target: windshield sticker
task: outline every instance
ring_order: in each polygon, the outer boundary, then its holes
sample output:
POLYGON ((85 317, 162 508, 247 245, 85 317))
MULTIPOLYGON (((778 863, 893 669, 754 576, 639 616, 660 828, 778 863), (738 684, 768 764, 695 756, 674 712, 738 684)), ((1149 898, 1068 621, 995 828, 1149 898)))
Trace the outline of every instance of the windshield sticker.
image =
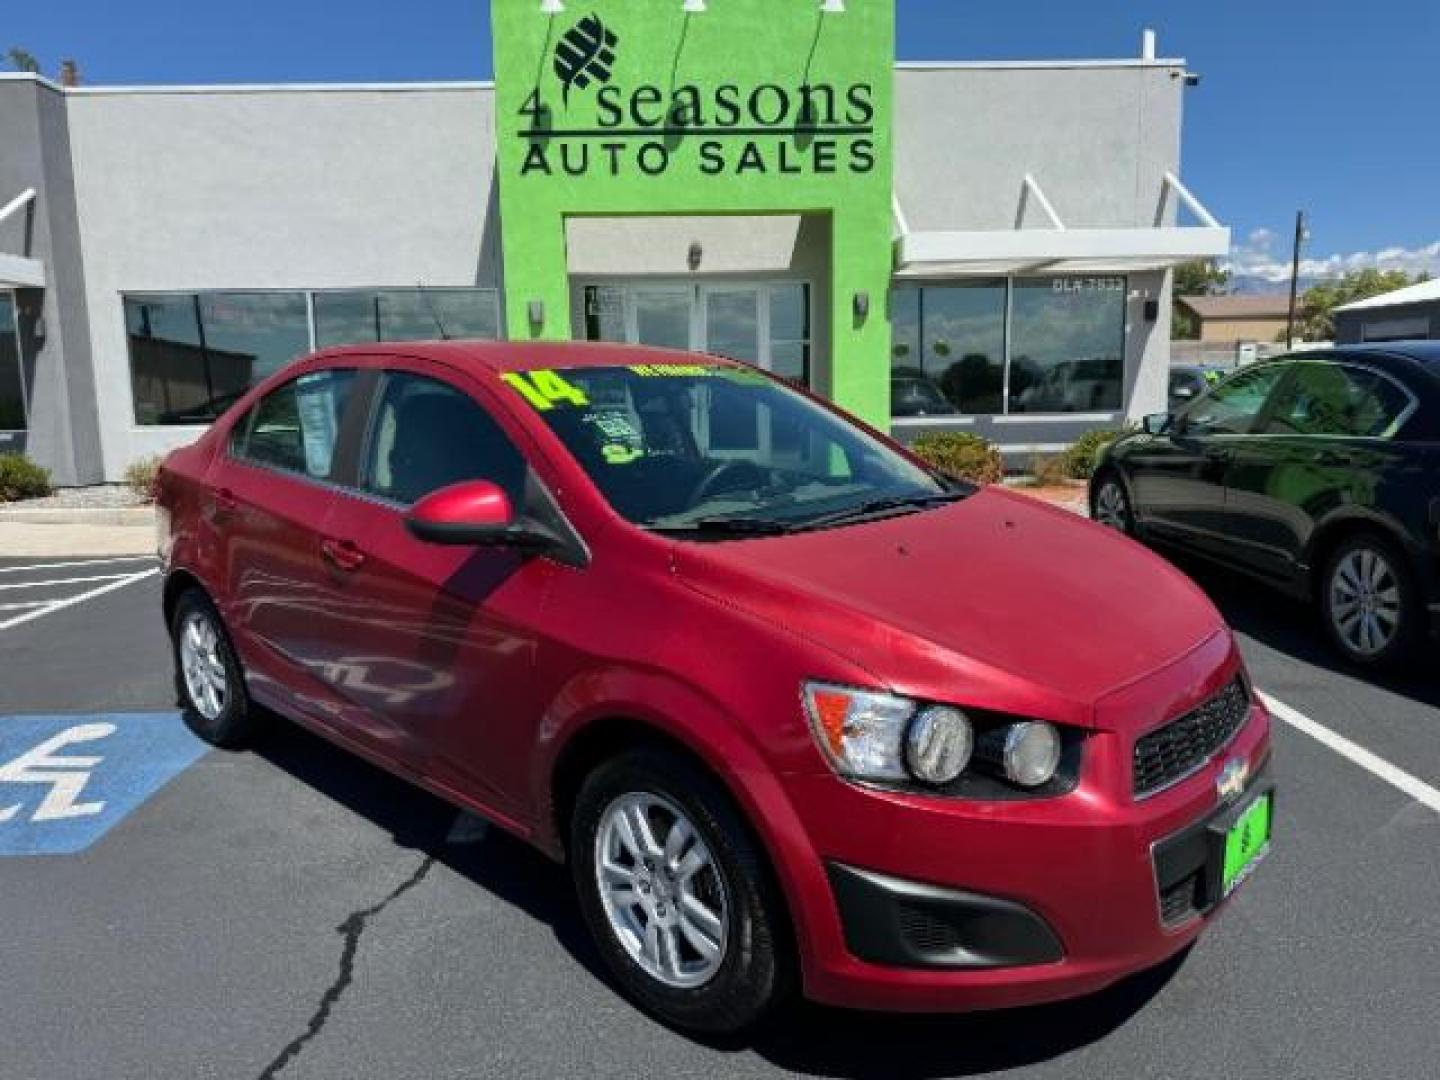
POLYGON ((584 415, 583 421, 597 429, 602 439, 601 453, 606 463, 612 465, 627 465, 644 456, 644 437, 627 412, 597 410, 584 415))
POLYGON ((549 411, 557 404, 563 403, 578 407, 589 406, 589 399, 584 392, 569 382, 556 371, 541 369, 526 373, 507 373, 502 376, 503 381, 519 392, 538 411, 549 411))

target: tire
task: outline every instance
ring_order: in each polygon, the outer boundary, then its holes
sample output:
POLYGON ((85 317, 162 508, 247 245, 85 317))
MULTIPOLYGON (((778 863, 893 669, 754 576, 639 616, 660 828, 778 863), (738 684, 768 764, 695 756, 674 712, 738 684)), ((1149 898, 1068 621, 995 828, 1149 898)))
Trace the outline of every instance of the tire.
POLYGON ((785 907, 765 856, 717 779, 677 753, 647 748, 626 752, 599 765, 581 784, 570 826, 570 865, 582 912, 608 968, 632 1000, 664 1022, 687 1033, 712 1036, 735 1035, 752 1030, 792 995, 795 983, 793 953, 785 907), (646 871, 644 858, 622 838, 635 835, 634 812, 643 813, 654 844, 637 843, 640 850, 648 848, 655 871, 646 871), (677 819, 694 831, 691 841, 664 853, 677 819), (670 872, 678 862, 680 869, 708 856, 701 869, 686 877, 670 872), (602 896, 600 855, 612 867, 602 896), (711 917, 703 921, 691 914, 697 899, 711 917), (709 958, 696 946, 697 936, 716 948, 709 958), (653 941, 645 931, 658 924, 653 941))
POLYGON ((1097 476, 1092 486, 1090 505, 1092 520, 1129 536, 1135 535, 1135 520, 1128 492, 1118 472, 1109 467, 1097 476))
POLYGON ((1376 533, 1365 532, 1346 537, 1328 557, 1318 589, 1323 626, 1333 645, 1354 665, 1376 669, 1399 667, 1414 659, 1424 638, 1425 611, 1406 552, 1391 540, 1376 533))
POLYGON ((202 591, 192 588, 181 595, 176 603, 171 623, 171 634, 177 692, 185 723, 199 737, 217 747, 238 748, 250 742, 259 731, 260 722, 249 701, 241 668, 222 619, 214 605, 202 591))

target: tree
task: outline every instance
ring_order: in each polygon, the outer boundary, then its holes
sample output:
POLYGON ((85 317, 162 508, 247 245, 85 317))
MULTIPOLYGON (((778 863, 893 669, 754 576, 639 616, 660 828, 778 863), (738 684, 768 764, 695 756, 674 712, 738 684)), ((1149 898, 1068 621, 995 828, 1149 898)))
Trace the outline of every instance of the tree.
POLYGON ((1317 283, 1306 290, 1297 306, 1296 323, 1296 336, 1298 340, 1315 341, 1333 341, 1335 330, 1333 313, 1336 307, 1399 289, 1428 279, 1429 275, 1423 272, 1412 277, 1403 270, 1382 271, 1374 267, 1348 273, 1338 279, 1317 283))
POLYGON ((40 73, 40 64, 33 54, 20 47, 10 47, 6 54, 6 60, 15 71, 28 72, 34 74, 40 73))
POLYGON ((1213 260, 1196 260, 1175 266, 1172 294, 1173 300, 1172 339, 1194 340, 1200 335, 1198 322, 1192 314, 1178 303, 1181 297, 1186 296, 1223 294, 1229 289, 1230 273, 1223 269, 1213 260))

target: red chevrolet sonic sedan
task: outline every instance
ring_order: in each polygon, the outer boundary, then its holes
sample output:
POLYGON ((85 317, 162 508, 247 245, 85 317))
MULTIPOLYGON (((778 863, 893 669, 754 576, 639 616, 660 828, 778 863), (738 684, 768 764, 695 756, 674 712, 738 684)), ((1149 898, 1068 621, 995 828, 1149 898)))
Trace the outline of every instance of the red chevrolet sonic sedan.
POLYGON ((441 342, 328 349, 277 373, 237 402, 197 443, 170 456, 159 477, 166 611, 188 723, 215 745, 238 746, 275 711, 568 861, 584 917, 617 981, 646 1009, 689 1031, 735 1031, 754 1024, 795 988, 822 1002, 903 1011, 995 1008, 1085 994, 1182 951, 1269 849, 1269 725, 1224 622, 1188 579, 1126 538, 997 487, 978 488, 939 476, 889 439, 751 365, 628 346, 441 342))

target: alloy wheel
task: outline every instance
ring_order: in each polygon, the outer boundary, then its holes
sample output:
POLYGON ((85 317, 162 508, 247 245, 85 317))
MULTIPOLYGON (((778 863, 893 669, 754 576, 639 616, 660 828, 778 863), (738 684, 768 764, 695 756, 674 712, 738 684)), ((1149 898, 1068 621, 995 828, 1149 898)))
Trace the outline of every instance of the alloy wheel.
POLYGON ((1095 520, 1102 525, 1124 532, 1128 530, 1128 508, 1125 494, 1118 481, 1111 479, 1104 481, 1097 493, 1095 503, 1095 520))
POLYGON ((715 976, 725 959, 728 933, 728 901, 720 868, 695 826, 677 804, 652 793, 631 792, 614 799, 602 814, 595 840, 594 867, 600 898, 611 930, 631 959, 653 978, 669 987, 686 989, 701 986, 715 976))
POLYGON ((1370 547, 1357 547, 1344 555, 1335 565, 1330 582, 1330 614, 1333 628, 1339 638, 1359 656, 1375 657, 1390 645, 1401 628, 1402 604, 1399 578, 1383 554, 1370 547))
POLYGON ((223 713, 228 699, 228 676, 220 651, 220 639, 216 627, 204 613, 194 610, 184 620, 180 629, 180 662, 187 693, 194 708, 207 720, 214 721, 223 713))

